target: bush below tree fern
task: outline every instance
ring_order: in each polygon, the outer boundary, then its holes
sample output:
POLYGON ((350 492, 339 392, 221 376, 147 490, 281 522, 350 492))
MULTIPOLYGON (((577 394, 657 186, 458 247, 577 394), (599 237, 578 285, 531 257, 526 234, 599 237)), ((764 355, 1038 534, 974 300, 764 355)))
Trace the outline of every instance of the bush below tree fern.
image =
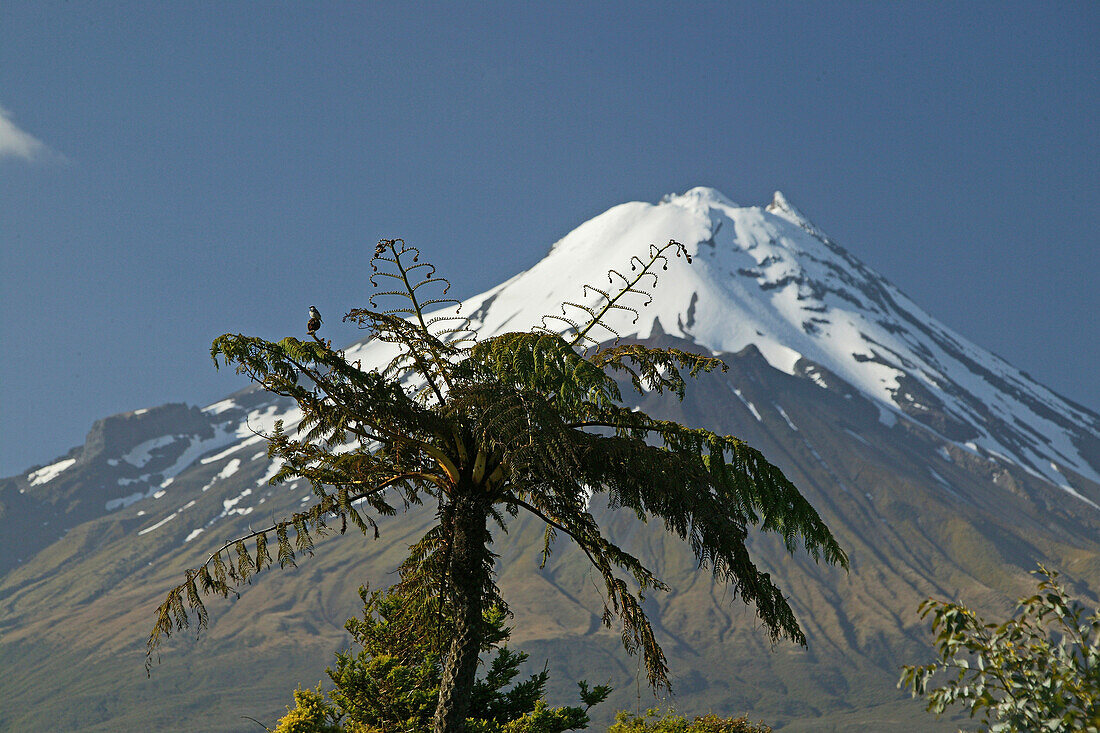
MULTIPOLYGON (((430 730, 442 672, 442 646, 448 631, 436 608, 419 606, 398 592, 370 592, 360 588, 364 606, 362 618, 350 618, 345 626, 359 649, 338 652, 335 667, 327 670, 334 689, 299 689, 294 692, 295 705, 278 723, 274 733, 409 733, 430 730)), ((510 631, 504 624, 505 613, 494 606, 483 616, 482 655, 493 655, 475 686, 465 727, 468 733, 555 733, 586 728, 589 721, 587 710, 607 697, 611 688, 602 685, 590 689, 585 681, 579 683, 582 706, 551 707, 542 699, 549 674, 546 669, 513 685, 528 654, 511 650, 506 644, 510 631)))

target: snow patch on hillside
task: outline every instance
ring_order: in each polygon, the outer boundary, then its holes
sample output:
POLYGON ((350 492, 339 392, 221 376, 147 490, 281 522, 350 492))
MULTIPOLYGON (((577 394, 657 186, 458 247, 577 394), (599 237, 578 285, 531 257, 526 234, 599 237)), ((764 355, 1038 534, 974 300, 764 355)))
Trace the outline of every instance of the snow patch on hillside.
POLYGON ((138 532, 138 536, 141 536, 156 530, 163 526, 178 516, 178 512, 174 512, 155 524, 138 532))
POLYGON ((74 464, 77 460, 69 458, 61 460, 49 465, 31 472, 26 476, 31 486, 41 485, 53 480, 64 471, 74 464))
POLYGON ((160 448, 170 445, 184 436, 164 435, 140 443, 123 456, 122 460, 135 467, 141 468, 148 464, 153 458, 153 452, 160 448))
POLYGON ((253 511, 253 507, 236 507, 242 500, 252 494, 252 489, 248 488, 243 490, 240 494, 235 497, 229 499, 223 500, 223 510, 219 517, 221 518, 235 514, 246 515, 253 511))
POLYGON ((778 413, 783 419, 792 431, 798 431, 798 427, 794 423, 783 408, 779 405, 775 403, 775 407, 778 413))
POLYGON ((727 385, 732 392, 739 400, 751 413, 758 422, 763 422, 762 418, 759 412, 753 403, 744 397, 740 389, 734 388, 727 383, 727 385))

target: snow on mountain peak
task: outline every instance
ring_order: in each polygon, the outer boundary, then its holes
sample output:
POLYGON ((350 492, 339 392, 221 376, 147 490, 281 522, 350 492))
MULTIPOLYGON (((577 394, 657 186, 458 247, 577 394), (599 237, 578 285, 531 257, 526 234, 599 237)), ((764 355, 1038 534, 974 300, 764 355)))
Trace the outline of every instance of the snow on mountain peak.
POLYGON ((689 201, 697 201, 705 203, 711 203, 735 207, 739 206, 718 190, 711 187, 699 186, 690 189, 681 194, 667 194, 661 200, 662 203, 681 203, 689 201))
POLYGON ((805 215, 791 204, 782 192, 778 190, 774 192, 772 202, 765 207, 767 211, 781 217, 814 234, 820 234, 819 230, 812 223, 805 215))
POLYGON ((555 243, 544 260, 498 286, 463 303, 460 311, 483 336, 538 326, 566 327, 563 321, 544 321, 543 316, 556 315, 584 323, 588 315, 563 301, 596 306, 601 300, 585 283, 613 292, 622 281, 607 274, 610 269, 628 275, 631 256, 645 257, 649 247, 674 239, 685 244, 695 263, 670 256, 666 270, 659 269, 652 304, 632 303, 638 312, 617 311, 607 316, 610 329, 595 337, 650 336, 656 328, 718 353, 735 353, 753 344, 773 367, 789 374, 803 374, 795 366, 804 359, 821 365, 879 404, 888 424, 902 414, 958 446, 1012 462, 1087 501, 1072 485, 1082 479, 1100 484, 1100 416, 1064 400, 996 356, 971 343, 932 318, 889 283, 822 233, 777 190, 768 206, 740 207, 714 188, 698 187, 662 198, 657 204, 634 202, 620 204, 586 222, 555 243))

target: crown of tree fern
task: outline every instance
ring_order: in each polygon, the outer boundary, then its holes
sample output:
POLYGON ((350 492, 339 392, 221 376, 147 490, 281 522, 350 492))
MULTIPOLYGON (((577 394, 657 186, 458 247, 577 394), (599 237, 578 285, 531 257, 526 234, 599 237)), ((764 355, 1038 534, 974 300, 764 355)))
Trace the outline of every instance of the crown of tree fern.
POLYGON ((642 521, 654 518, 688 543, 700 563, 752 605, 772 638, 806 642, 780 589, 753 562, 744 544, 751 527, 781 535, 789 551, 804 548, 813 558, 846 567, 846 556, 813 508, 777 467, 740 439, 652 417, 625 404, 617 376, 638 392, 667 392, 683 398, 688 377, 726 367, 719 359, 675 349, 621 343, 605 316, 620 309, 635 313, 653 298, 651 291, 668 256, 688 256, 682 244, 671 242, 630 263, 632 275, 608 274, 616 290, 583 286, 597 297, 595 306, 568 302, 537 329, 480 339, 453 310, 434 315, 428 309, 445 304, 447 283, 402 240, 382 240, 372 260, 372 307, 347 313, 373 339, 396 344, 398 355, 382 369, 366 371, 323 342, 286 338, 276 343, 229 333, 213 341, 214 363, 231 365, 270 392, 295 399, 304 415, 295 437, 277 424, 269 442, 269 455, 284 462, 272 483, 304 477, 317 497, 311 507, 222 545, 170 592, 158 611, 147 649, 152 656, 161 640, 196 619, 200 628, 208 623, 202 595, 224 595, 276 561, 283 567, 314 551, 313 535, 331 526, 344 533, 349 522, 364 533, 379 534, 372 514, 386 516, 427 501, 437 505, 437 522, 412 549, 401 571, 404 592, 427 603, 435 599, 449 631, 434 730, 457 732, 475 675, 481 614, 489 606, 507 607, 496 586, 489 521, 502 526, 524 511, 546 523, 544 561, 555 538, 563 536, 579 546, 603 580, 605 624, 619 623, 626 649, 642 653, 652 686, 668 686, 667 663, 640 602, 645 592, 666 587, 640 560, 607 539, 588 507, 591 493, 603 493, 612 506, 631 509, 642 521), (382 296, 398 299, 396 308, 378 308, 382 296), (553 330, 552 324, 564 324, 565 336, 553 330))

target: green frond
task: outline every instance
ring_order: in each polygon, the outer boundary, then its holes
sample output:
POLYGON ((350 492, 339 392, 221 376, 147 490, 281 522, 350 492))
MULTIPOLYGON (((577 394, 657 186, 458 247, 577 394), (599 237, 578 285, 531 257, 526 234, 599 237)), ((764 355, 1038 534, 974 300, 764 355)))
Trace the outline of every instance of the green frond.
POLYGON ((616 344, 599 350, 589 358, 598 368, 627 373, 635 390, 639 393, 650 391, 660 393, 671 391, 683 400, 686 383, 679 369, 687 369, 690 377, 695 377, 701 372, 710 372, 717 368, 724 372, 729 368, 718 358, 687 352, 674 348, 653 348, 640 344, 616 344))
POLYGON ((552 397, 557 408, 566 415, 574 413, 583 403, 593 403, 599 406, 612 405, 622 400, 617 385, 598 364, 584 358, 560 335, 549 333, 511 332, 481 341, 470 351, 470 359, 497 379, 514 388, 552 397))
POLYGON ((342 498, 321 491, 321 501, 305 510, 294 513, 290 518, 226 543, 216 551, 199 567, 186 571, 184 582, 172 589, 156 612, 156 620, 147 645, 147 670, 151 664, 152 656, 162 641, 174 632, 190 626, 190 614, 195 614, 200 630, 208 624, 208 613, 201 599, 201 595, 214 593, 225 597, 242 583, 251 582, 251 578, 273 563, 268 547, 267 532, 275 532, 277 546, 277 556, 280 567, 296 566, 295 551, 290 542, 289 529, 294 528, 296 550, 313 555, 314 543, 310 530, 325 531, 325 516, 333 515, 343 519, 355 511, 351 505, 357 498, 344 491, 342 498), (255 544, 252 552, 247 545, 249 541, 255 544))

